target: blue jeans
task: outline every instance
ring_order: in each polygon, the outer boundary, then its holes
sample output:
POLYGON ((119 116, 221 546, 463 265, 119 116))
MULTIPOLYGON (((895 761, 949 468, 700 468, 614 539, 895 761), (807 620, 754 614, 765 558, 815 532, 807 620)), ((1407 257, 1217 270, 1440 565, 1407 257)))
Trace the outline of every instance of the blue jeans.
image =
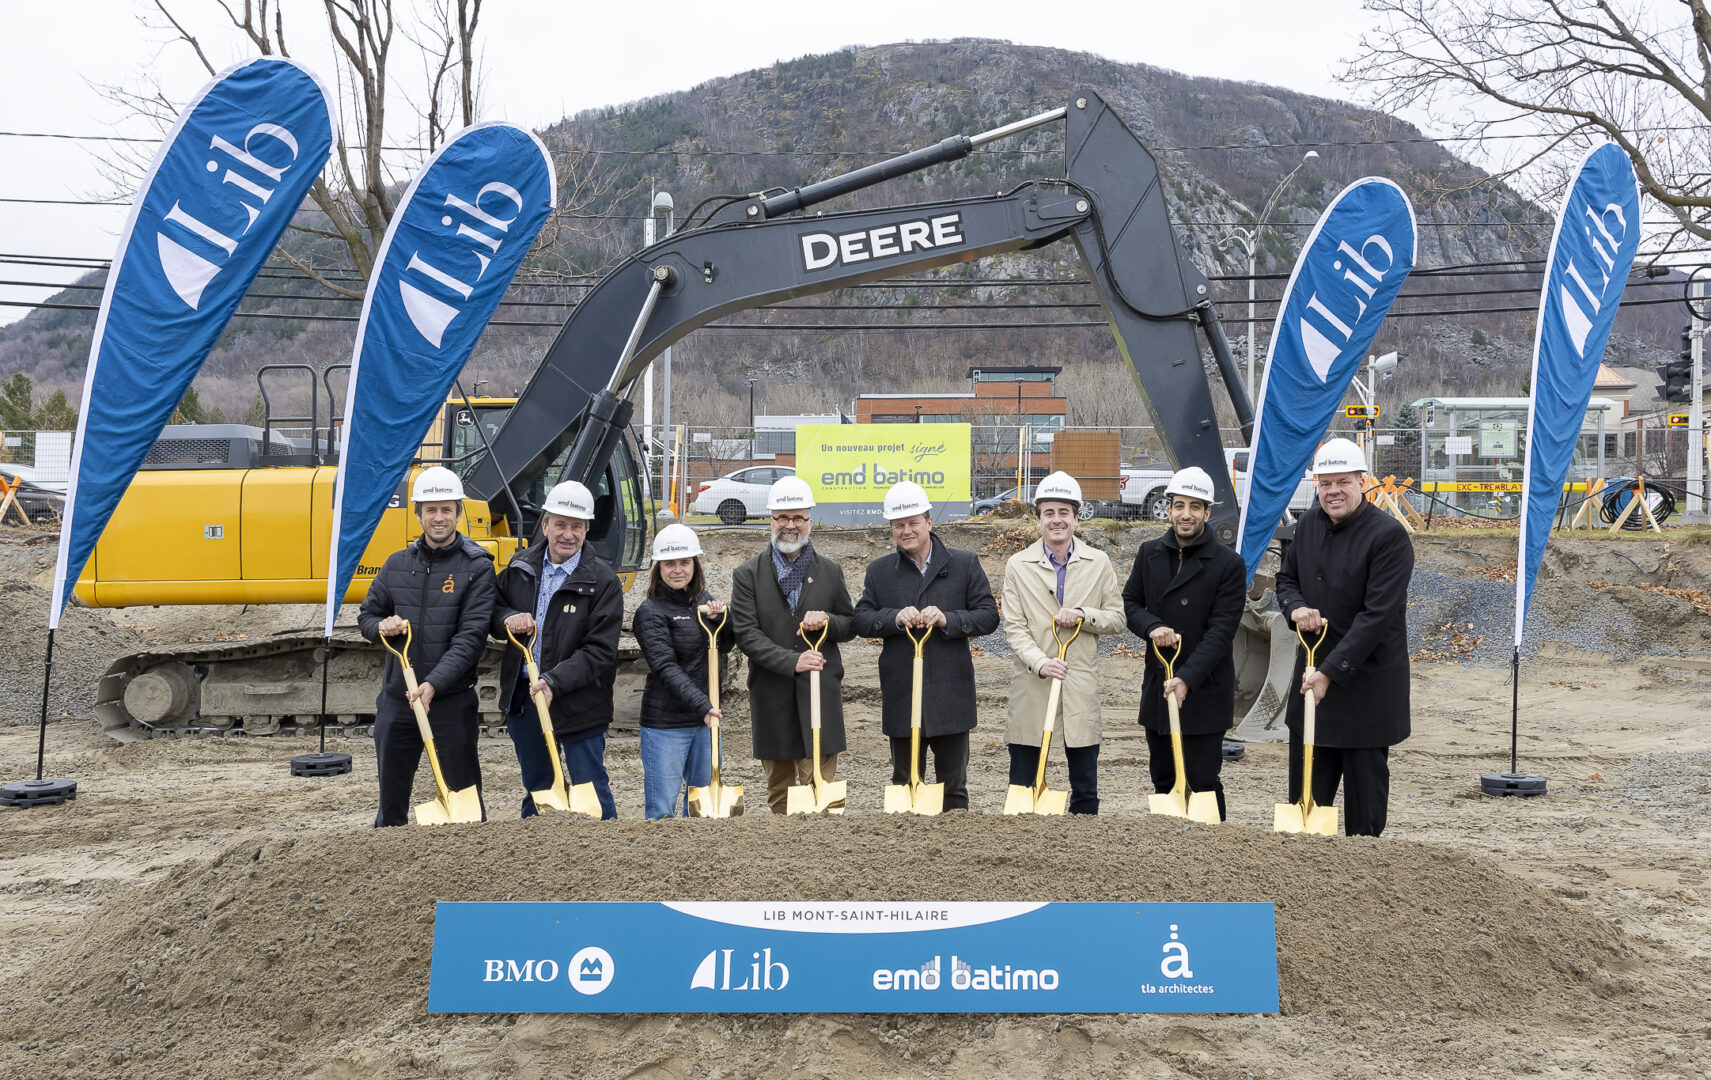
POLYGON ((702 787, 711 783, 711 746, 710 729, 703 724, 693 728, 658 728, 642 727, 640 733, 640 752, 644 773, 645 816, 649 819, 675 817, 679 791, 683 790, 683 816, 688 815, 688 797, 686 787, 702 787))
MULTIPOLYGON (((532 708, 527 712, 507 714, 506 723, 517 753, 525 794, 521 806, 521 818, 536 816, 537 812, 530 790, 543 790, 552 783, 553 775, 551 760, 537 715, 532 708)), ((585 737, 559 743, 560 759, 570 784, 593 782, 602 810, 602 819, 616 819, 617 814, 604 763, 605 732, 602 728, 585 737)))

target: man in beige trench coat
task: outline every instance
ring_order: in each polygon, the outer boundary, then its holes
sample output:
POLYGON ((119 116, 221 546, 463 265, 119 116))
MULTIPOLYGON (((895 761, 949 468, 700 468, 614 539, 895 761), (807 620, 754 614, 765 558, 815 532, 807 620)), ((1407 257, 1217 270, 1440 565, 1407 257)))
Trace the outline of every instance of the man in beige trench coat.
POLYGON ((1097 680, 1097 635, 1121 631, 1126 627, 1122 595, 1108 556, 1074 537, 1082 497, 1078 483, 1066 473, 1054 472, 1037 486, 1034 504, 1043 539, 1008 559, 1002 589, 1003 626, 1014 659, 1006 733, 1010 756, 1010 785, 1033 786, 1036 774, 1051 678, 1064 681, 1053 741, 1065 746, 1071 784, 1068 813, 1098 814, 1097 765, 1103 724, 1097 680), (1067 641, 1079 620, 1082 629, 1060 661, 1052 629, 1067 641))

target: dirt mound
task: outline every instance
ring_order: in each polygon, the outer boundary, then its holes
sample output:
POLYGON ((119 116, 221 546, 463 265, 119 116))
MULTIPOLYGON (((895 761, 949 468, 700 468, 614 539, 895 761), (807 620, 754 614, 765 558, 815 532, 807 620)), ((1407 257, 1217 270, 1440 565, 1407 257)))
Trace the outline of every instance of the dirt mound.
MULTIPOLYGON (((434 900, 767 900, 1271 900, 1277 904, 1283 1010, 1303 1022, 1418 1023, 1498 1015, 1510 1024, 1594 1025, 1637 1002, 1638 956, 1615 928, 1478 858, 1448 848, 1409 842, 1287 838, 1251 829, 1186 827, 1157 819, 1033 820, 959 814, 926 820, 871 816, 804 820, 755 815, 728 822, 593 823, 542 819, 427 832, 405 829, 239 843, 207 863, 186 865, 110 904, 39 969, 66 980, 56 992, 39 975, 0 996, 0 1058, 22 1047, 71 1070, 111 1076, 171 1071, 188 1076, 338 1074, 382 1061, 398 1075, 427 1075, 408 1048, 431 1046, 442 1067, 531 1041, 579 1058, 582 1075, 634 1075, 638 1054, 664 1059, 688 1047, 674 1074, 715 1049, 738 1076, 772 1072, 782 1044, 819 1045, 854 1023, 925 1045, 995 1024, 995 1018, 490 1018, 428 1017, 425 1002, 434 900), (745 1028, 771 1033, 759 1041, 732 1038, 745 1028)), ((1013 1019, 1011 1037, 1025 1042, 1045 1021, 1013 1019)), ((499 1053, 480 1072, 508 1071, 499 1053)))

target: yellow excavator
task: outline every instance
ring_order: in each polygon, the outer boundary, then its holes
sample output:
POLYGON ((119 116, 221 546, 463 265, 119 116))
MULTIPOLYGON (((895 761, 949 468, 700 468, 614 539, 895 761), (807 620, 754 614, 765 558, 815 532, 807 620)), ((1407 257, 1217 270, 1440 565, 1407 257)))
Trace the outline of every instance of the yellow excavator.
MULTIPOLYGON (((267 413, 262 425, 171 425, 164 430, 112 517, 76 587, 77 598, 91 607, 281 604, 321 605, 324 601, 336 465, 337 429, 275 427, 304 417, 274 417, 268 392, 284 374, 300 374, 326 385, 328 374, 300 365, 269 365, 257 375, 267 413)), ((238 640, 220 640, 131 654, 112 663, 98 683, 95 715, 115 738, 221 732, 257 735, 314 730, 321 721, 321 639, 318 609, 300 631, 238 640)), ((344 598, 345 605, 360 604, 374 575, 389 555, 414 541, 421 531, 405 495, 419 468, 439 462, 465 472, 512 409, 516 398, 459 396, 448 400, 426 433, 417 460, 385 511, 344 598)), ((347 607, 333 642, 327 681, 327 722, 357 731, 372 721, 373 697, 384 657, 353 630, 354 607, 347 607)), ((504 517, 495 520, 486 500, 467 499, 460 529, 489 551, 502 569, 521 544, 504 517)), ((501 723, 497 679, 502 647, 494 643, 479 667, 477 684, 485 725, 492 731, 501 723)), ((617 479, 638 517, 642 497, 632 449, 626 444, 602 494, 609 498, 617 479)), ((639 694, 640 675, 620 679, 621 701, 639 694)), ((621 649, 624 668, 639 666, 639 649, 621 649)), ((636 565, 618 565, 626 591, 633 581, 636 565)))

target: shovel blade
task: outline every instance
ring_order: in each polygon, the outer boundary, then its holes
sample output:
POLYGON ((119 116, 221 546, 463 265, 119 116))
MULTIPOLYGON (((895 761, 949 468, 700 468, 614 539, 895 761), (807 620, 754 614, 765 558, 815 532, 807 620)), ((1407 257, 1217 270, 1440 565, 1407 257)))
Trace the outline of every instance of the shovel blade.
POLYGON ((1003 810, 1004 815, 1015 815, 1033 813, 1035 808, 1035 799, 1033 790, 1030 786, 1018 785, 1010 785, 1007 790, 1006 799, 1003 810))
POLYGON ((787 814, 830 813, 841 814, 845 811, 842 805, 832 805, 843 803, 846 797, 847 781, 828 781, 816 788, 812 785, 794 785, 787 789, 787 814))
POLYGON ((1211 792, 1194 792, 1187 799, 1187 818, 1198 823, 1216 824, 1221 822, 1216 795, 1211 792))
POLYGON ((919 815, 934 816, 942 814, 944 807, 944 783, 919 784, 911 790, 911 811, 919 815))
POLYGON ((689 816, 703 818, 727 818, 743 815, 743 789, 741 785, 716 784, 707 786, 691 788, 689 792, 689 816))
POLYGON ((1305 831, 1305 822, 1302 805, 1293 803, 1274 804, 1274 832, 1289 833, 1301 833, 1305 831))
POLYGON ((893 784, 884 787, 883 808, 885 813, 906 813, 914 811, 909 786, 893 784))
POLYGON ((568 813, 571 809, 569 798, 563 787, 555 785, 545 790, 531 791, 530 795, 537 809, 541 810, 550 809, 568 813))
POLYGON ((1151 814, 1183 818, 1188 817, 1188 802, 1183 793, 1175 791, 1150 795, 1148 799, 1149 810, 1151 814))
POLYGON ((446 804, 437 798, 415 806, 416 824, 428 826, 449 824, 453 820, 446 804))
POLYGON ((603 812, 599 799, 592 782, 569 786, 569 812, 597 818, 601 817, 603 812))
POLYGON ((1335 807, 1316 806, 1306 817, 1303 829, 1310 834, 1328 836, 1335 836, 1338 832, 1338 815, 1335 807))
POLYGON ((1053 790, 1048 788, 1040 793, 1035 801, 1035 813, 1044 816, 1064 816, 1067 812, 1067 803, 1069 792, 1065 790, 1053 790))
POLYGON ((455 823, 470 823, 482 821, 484 816, 479 793, 476 787, 472 786, 466 788, 449 792, 448 807, 451 821, 455 823))

